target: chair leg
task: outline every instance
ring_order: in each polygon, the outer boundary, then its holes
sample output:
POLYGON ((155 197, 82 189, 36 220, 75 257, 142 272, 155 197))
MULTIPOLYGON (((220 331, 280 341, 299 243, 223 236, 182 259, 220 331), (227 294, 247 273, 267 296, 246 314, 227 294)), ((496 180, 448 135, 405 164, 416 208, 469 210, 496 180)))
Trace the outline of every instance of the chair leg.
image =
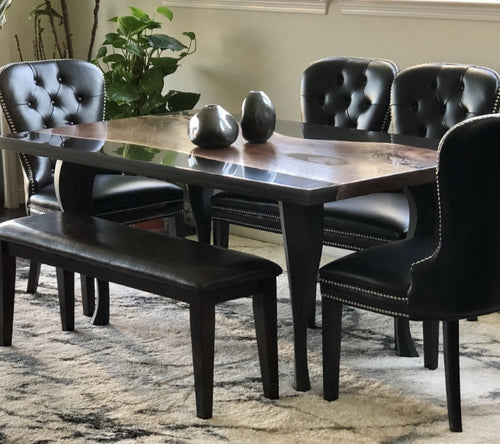
POLYGON ((397 356, 410 357, 417 357, 419 356, 414 344, 410 331, 409 320, 405 318, 395 317, 394 319, 395 341, 395 348, 397 356))
POLYGON ((168 224, 168 234, 171 236, 183 238, 185 237, 184 222, 184 214, 181 214, 173 216, 167 218, 168 224))
POLYGON ((94 325, 103 326, 109 324, 109 282, 100 280, 97 280, 98 296, 97 303, 91 322, 94 325))
POLYGON ((36 293, 38 285, 41 266, 41 264, 33 261, 31 261, 30 264, 28 278, 27 288, 26 292, 29 293, 36 293))
POLYGON ((82 299, 83 313, 85 316, 92 317, 95 311, 95 289, 94 278, 80 274, 81 290, 81 295, 82 299))
POLYGON ((444 321, 443 326, 444 360, 445 368, 446 387, 448 411, 449 428, 453 432, 462 432, 460 385, 459 349, 459 325, 458 321, 444 321))
POLYGON ((61 323, 63 331, 74 331, 75 316, 74 311, 75 307, 74 288, 74 273, 66 271, 57 267, 56 270, 60 311, 61 323))
POLYGON ((277 312, 276 289, 276 280, 273 278, 263 284, 263 288, 262 292, 254 294, 252 300, 256 334, 261 372, 263 383, 264 396, 270 399, 279 399, 279 391, 278 360, 277 333, 277 312))
POLYGON ((0 255, 0 320, 1 324, 0 331, 0 346, 9 346, 12 344, 13 324, 14 307, 15 287, 16 265, 16 258, 8 254, 4 250, 3 245, 0 244, 2 251, 0 255))
POLYGON ((190 304, 190 321, 192 348, 196 401, 196 412, 198 418, 205 419, 212 418, 213 400, 214 354, 215 316, 215 307, 213 303, 198 300, 190 304))
POLYGON ((339 374, 340 362, 341 340, 342 304, 335 300, 323 296, 322 301, 322 333, 323 373, 323 396, 325 400, 332 401, 338 399, 339 387, 339 374))
POLYGON ((423 321, 423 333, 424 355, 424 367, 434 371, 438 366, 439 340, 439 321, 423 321))
POLYGON ((212 222, 213 226, 213 241, 214 245, 226 248, 228 248, 229 240, 229 223, 221 220, 214 219, 212 222))

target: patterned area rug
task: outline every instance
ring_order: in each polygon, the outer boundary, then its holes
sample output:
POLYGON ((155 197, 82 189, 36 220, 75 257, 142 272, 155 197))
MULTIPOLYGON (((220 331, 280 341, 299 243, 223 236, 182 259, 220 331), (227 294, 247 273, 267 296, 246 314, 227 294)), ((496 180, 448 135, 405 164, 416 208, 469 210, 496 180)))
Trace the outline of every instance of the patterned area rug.
MULTIPOLYGON (((146 443, 344 443, 396 443, 419 442, 446 443, 497 442, 500 422, 500 314, 483 317, 477 322, 461 322, 462 352, 462 391, 464 434, 453 434, 448 431, 442 358, 437 371, 423 369, 422 358, 398 358, 393 353, 392 321, 384 317, 346 308, 344 319, 340 398, 331 404, 322 399, 321 344, 320 329, 310 330, 309 353, 312 388, 308 393, 298 393, 293 388, 292 324, 286 274, 279 278, 279 313, 280 399, 273 401, 263 398, 249 300, 226 303, 217 312, 214 416, 210 421, 196 418, 187 309, 184 305, 115 285, 111 289, 111 324, 105 327, 94 327, 81 313, 81 305, 77 303, 75 332, 62 332, 60 328, 54 269, 42 267, 43 278, 37 295, 24 294, 28 264, 21 262, 18 271, 13 347, 0 347, 0 443, 89 443, 93 442, 146 443)), ((283 247, 233 236, 230 243, 234 248, 263 255, 283 264, 283 247)), ((420 352, 422 348, 420 325, 414 322, 412 329, 420 352)), ((321 310, 319 298, 316 309, 321 310)))

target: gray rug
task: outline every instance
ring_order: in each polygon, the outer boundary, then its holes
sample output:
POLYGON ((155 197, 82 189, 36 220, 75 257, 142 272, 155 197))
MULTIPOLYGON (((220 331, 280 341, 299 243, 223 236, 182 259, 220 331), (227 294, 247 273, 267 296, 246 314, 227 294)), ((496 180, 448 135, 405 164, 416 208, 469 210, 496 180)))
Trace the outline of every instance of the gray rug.
MULTIPOLYGON (((345 312, 340 399, 330 404, 321 398, 321 329, 310 330, 309 353, 312 390, 306 393, 298 393, 293 388, 292 326, 286 276, 279 278, 279 313, 280 400, 271 401, 262 397, 250 302, 243 300, 222 305, 217 313, 214 417, 210 420, 196 419, 187 310, 184 305, 119 286, 112 286, 111 325, 94 328, 82 314, 79 302, 76 311, 76 332, 61 332, 60 327, 54 270, 43 266, 43 278, 37 295, 25 295, 27 264, 20 262, 15 312, 13 347, 0 347, 0 443, 88 443, 95 442, 146 443, 344 443, 393 443, 422 442, 443 443, 498 442, 500 419, 500 314, 482 317, 479 322, 462 322, 462 385, 464 434, 448 432, 442 359, 438 371, 423 369, 422 358, 398 358, 393 353, 392 321, 388 318, 351 309, 345 312)), ((267 256, 283 264, 282 247, 241 238, 232 237, 232 247, 267 256)), ((416 322, 412 327, 420 352, 422 346, 420 325, 416 322)))

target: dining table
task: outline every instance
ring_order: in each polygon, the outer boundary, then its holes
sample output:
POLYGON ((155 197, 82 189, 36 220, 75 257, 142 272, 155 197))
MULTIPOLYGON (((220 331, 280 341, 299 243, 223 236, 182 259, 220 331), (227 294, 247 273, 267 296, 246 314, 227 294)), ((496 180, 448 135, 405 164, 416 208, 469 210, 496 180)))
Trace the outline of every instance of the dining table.
POLYGON ((164 115, 142 116, 2 135, 0 139, 0 149, 51 158, 56 161, 54 181, 61 209, 86 214, 92 211, 92 181, 101 168, 186 184, 196 223, 198 240, 210 243, 210 198, 214 190, 225 190, 278 201, 292 310, 295 367, 294 386, 299 391, 310 390, 307 357, 307 331, 316 297, 317 274, 322 253, 324 203, 377 192, 405 189, 409 192, 412 232, 432 229, 425 214, 429 214, 428 195, 424 190, 435 181, 436 173, 438 140, 278 120, 275 131, 267 142, 258 144, 246 142, 240 134, 231 146, 210 149, 196 146, 189 139, 187 129, 192 113, 184 112, 164 115))

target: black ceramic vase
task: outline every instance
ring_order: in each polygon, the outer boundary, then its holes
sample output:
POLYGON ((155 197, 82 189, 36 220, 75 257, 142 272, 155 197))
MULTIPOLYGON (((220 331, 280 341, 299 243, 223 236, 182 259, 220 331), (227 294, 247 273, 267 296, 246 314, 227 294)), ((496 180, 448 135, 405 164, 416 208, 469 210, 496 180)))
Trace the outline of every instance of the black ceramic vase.
POLYGON ((252 143, 264 143, 270 138, 274 131, 276 123, 276 115, 274 107, 269 98, 263 91, 251 91, 244 100, 242 106, 242 115, 241 122, 242 134, 245 139, 252 143))
POLYGON ((206 148, 215 148, 226 147, 232 144, 236 139, 239 132, 239 128, 236 120, 232 115, 219 105, 207 105, 192 117, 189 122, 188 129, 188 135, 191 141, 196 145, 206 148))

